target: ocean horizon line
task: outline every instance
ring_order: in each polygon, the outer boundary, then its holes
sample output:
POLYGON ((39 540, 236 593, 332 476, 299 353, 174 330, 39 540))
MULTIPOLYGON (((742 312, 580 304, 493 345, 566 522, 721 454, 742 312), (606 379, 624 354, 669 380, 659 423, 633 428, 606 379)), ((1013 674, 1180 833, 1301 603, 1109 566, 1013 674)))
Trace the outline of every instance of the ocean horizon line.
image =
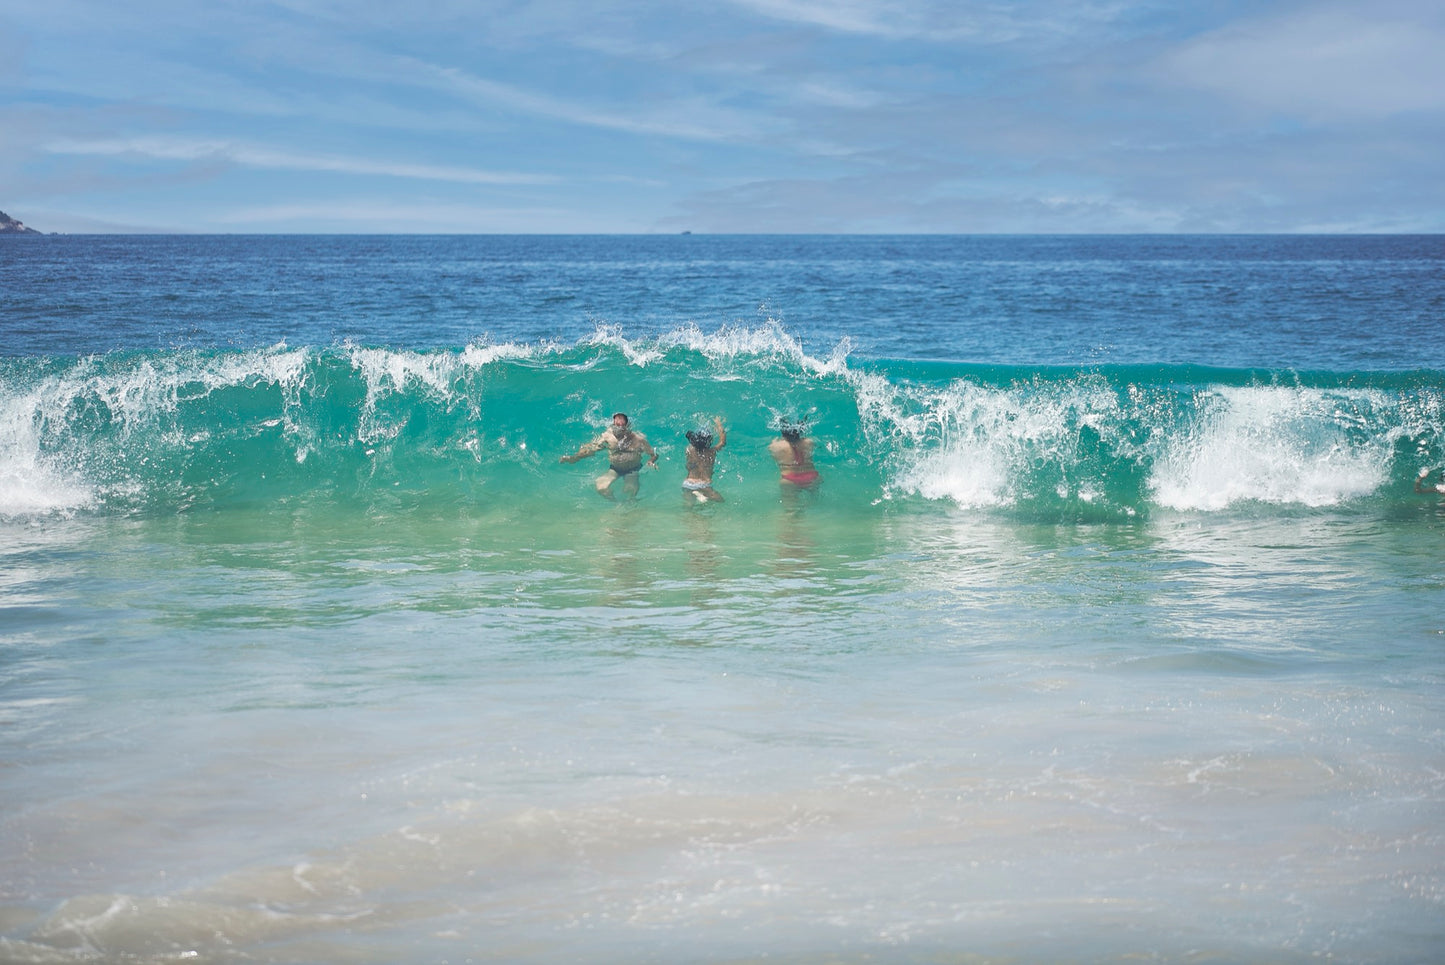
POLYGON ((15 233, 16 237, 248 237, 266 238, 287 237, 366 238, 494 237, 501 238, 627 238, 680 237, 741 238, 990 238, 1010 239, 1049 238, 1083 239, 1094 238, 1221 238, 1301 239, 1316 238, 1443 238, 1445 232, 1409 231, 1053 231, 1046 232, 966 231, 951 232, 923 231, 864 232, 860 231, 759 231, 737 232, 696 230, 535 232, 509 231, 187 231, 170 229, 101 231, 51 231, 38 229, 34 234, 15 233))

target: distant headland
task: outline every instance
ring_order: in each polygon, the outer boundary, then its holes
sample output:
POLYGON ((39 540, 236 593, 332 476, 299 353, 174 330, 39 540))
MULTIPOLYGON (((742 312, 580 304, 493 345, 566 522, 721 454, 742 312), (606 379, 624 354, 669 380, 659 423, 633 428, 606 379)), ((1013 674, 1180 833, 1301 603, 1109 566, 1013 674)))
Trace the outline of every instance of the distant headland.
POLYGON ((0 210, 0 234, 39 234, 43 233, 28 227, 21 222, 12 218, 7 214, 0 210))

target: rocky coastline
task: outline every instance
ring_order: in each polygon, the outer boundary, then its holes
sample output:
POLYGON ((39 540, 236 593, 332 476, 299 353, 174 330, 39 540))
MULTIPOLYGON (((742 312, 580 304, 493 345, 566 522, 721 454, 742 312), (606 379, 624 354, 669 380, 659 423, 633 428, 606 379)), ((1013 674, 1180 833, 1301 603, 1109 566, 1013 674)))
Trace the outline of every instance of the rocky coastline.
POLYGON ((12 218, 4 212, 0 210, 0 234, 41 234, 42 232, 26 226, 22 222, 12 218))

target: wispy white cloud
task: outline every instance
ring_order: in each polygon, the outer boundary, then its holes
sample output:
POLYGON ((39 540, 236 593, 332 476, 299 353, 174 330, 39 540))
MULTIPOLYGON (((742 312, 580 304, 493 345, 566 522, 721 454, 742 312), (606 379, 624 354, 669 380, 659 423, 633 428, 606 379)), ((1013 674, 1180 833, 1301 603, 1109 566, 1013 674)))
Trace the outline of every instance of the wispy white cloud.
POLYGON ((376 176, 470 184, 507 185, 553 183, 556 178, 532 173, 503 172, 466 168, 322 155, 301 154, 219 140, 161 137, 152 136, 115 139, 75 140, 57 139, 48 143, 45 149, 54 154, 103 156, 187 162, 231 164, 253 168, 376 176))
POLYGON ((677 100, 645 112, 634 106, 625 111, 593 107, 521 87, 480 77, 459 68, 436 65, 400 57, 414 81, 419 74, 430 77, 434 85, 443 87, 453 94, 518 113, 569 123, 635 134, 705 141, 730 141, 759 136, 762 125, 759 120, 738 111, 721 108, 701 98, 677 100))
POLYGON ((549 231, 572 222, 570 212, 543 207, 494 207, 432 202, 403 203, 370 197, 256 206, 231 211, 215 216, 216 224, 252 227, 321 224, 329 226, 347 225, 354 230, 424 233, 511 231, 549 231))
POLYGON ((893 40, 999 43, 1022 40, 1032 43, 1049 43, 1116 20, 1128 10, 1131 4, 1115 1, 1060 3, 1051 2, 1021 2, 1009 4, 981 4, 942 0, 745 0, 730 0, 734 5, 777 21, 817 27, 836 32, 893 40))
POLYGON ((839 32, 889 37, 916 36, 920 30, 916 13, 905 9, 902 4, 861 0, 838 0, 834 3, 823 0, 731 0, 737 5, 777 20, 821 27, 839 32))
POLYGON ((404 9, 380 0, 218 0, 201 15, 183 0, 138 0, 124 11, 98 0, 49 0, 0 12, 0 53, 17 81, 0 90, 0 126, 8 135, 0 176, 14 208, 21 200, 121 224, 166 223, 189 229, 366 230, 647 230, 675 216, 693 230, 1293 230, 1302 225, 1439 228, 1445 203, 1438 175, 1445 82, 1445 6, 1423 0, 1289 0, 1193 5, 1141 0, 732 0, 695 9, 657 0, 598 5, 587 0, 422 0, 404 9), (332 200, 339 191, 371 196, 353 205, 332 200))
POLYGON ((1379 118, 1412 111, 1445 110, 1445 18, 1437 14, 1434 22, 1392 17, 1388 8, 1363 14, 1353 7, 1306 8, 1288 16, 1234 24, 1200 37, 1162 58, 1162 71, 1176 82, 1226 95, 1236 101, 1268 111, 1314 118, 1379 118))
POLYGON ((805 104, 848 110, 855 110, 873 108, 885 103, 888 99, 884 94, 842 82, 827 80, 807 80, 796 86, 791 92, 793 99, 805 104))

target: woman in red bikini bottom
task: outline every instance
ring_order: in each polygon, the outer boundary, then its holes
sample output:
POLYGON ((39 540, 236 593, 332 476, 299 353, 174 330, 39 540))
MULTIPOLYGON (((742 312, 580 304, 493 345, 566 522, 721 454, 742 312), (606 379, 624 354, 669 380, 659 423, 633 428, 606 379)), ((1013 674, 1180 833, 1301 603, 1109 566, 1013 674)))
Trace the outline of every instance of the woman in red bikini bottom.
POLYGON ((820 482, 820 475, 813 464, 814 440, 803 435, 804 426, 797 423, 784 423, 780 429, 780 437, 771 443, 768 450, 779 466, 781 483, 785 489, 812 489, 820 482))

